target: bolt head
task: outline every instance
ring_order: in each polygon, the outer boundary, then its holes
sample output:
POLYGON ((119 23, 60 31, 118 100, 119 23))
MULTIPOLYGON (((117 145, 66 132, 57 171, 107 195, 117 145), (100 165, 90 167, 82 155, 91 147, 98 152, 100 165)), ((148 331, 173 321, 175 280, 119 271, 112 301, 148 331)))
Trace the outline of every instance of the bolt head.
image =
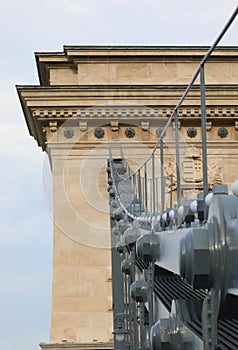
POLYGON ((119 254, 123 254, 125 249, 125 246, 123 242, 119 241, 120 242, 117 242, 116 246, 116 250, 119 254))
POLYGON ((138 227, 132 226, 128 228, 127 228, 124 233, 124 237, 126 245, 134 244, 141 235, 140 229, 138 227))
POLYGON ((130 275, 131 273, 131 261, 128 259, 124 259, 121 264, 121 271, 126 275, 130 275))
POLYGON ((142 280, 138 281, 134 281, 131 285, 130 289, 131 297, 137 302, 144 302, 148 301, 148 285, 145 280, 142 280))
POLYGON ((209 241, 208 232, 207 228, 194 228, 181 240, 180 247, 180 274, 193 288, 198 289, 202 289, 209 288, 210 284, 210 259, 209 241))
POLYGON ((153 233, 149 233, 151 234, 146 234, 137 239, 136 246, 137 255, 145 262, 148 263, 154 261, 158 258, 159 258, 159 236, 153 233))

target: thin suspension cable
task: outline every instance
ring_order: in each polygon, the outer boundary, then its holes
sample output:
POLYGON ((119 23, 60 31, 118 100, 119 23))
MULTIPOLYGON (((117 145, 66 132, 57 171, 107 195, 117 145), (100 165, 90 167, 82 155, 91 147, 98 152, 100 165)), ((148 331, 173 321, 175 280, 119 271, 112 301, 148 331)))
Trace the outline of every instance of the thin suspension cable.
POLYGON ((238 5, 222 30, 201 61, 191 80, 189 84, 186 88, 182 96, 177 104, 173 110, 170 116, 159 137, 156 143, 152 152, 148 158, 134 173, 136 173, 138 170, 143 168, 144 164, 149 162, 152 157, 152 156, 156 151, 160 143, 161 137, 162 139, 165 135, 166 131, 171 124, 172 121, 174 117, 175 113, 177 113, 183 102, 187 96, 195 82, 197 78, 200 73, 200 68, 204 65, 211 55, 231 25, 235 19, 238 13, 238 5))
MULTIPOLYGON (((128 177, 132 179, 136 179, 136 174, 142 169, 144 169, 145 175, 145 191, 146 217, 147 215, 147 209, 148 211, 147 204, 148 199, 147 196, 147 176, 146 172, 147 168, 147 164, 152 158, 152 163, 157 149, 160 144, 160 153, 163 152, 163 139, 165 135, 166 131, 171 124, 174 117, 178 117, 178 111, 184 100, 194 84, 197 78, 201 72, 201 68, 204 68, 204 65, 209 58, 224 35, 236 17, 238 13, 238 5, 235 10, 223 29, 213 44, 209 49, 207 53, 203 58, 194 74, 190 83, 186 88, 182 96, 177 104, 173 110, 156 143, 152 152, 146 161, 135 171, 130 173, 128 177)), ((116 194, 116 198, 118 199, 121 206, 124 212, 129 216, 134 219, 136 218, 135 211, 134 207, 134 215, 130 213, 132 211, 126 209, 123 203, 121 203, 120 196, 118 192, 117 186, 114 187, 116 194)), ((160 177, 163 177, 161 184, 161 196, 162 212, 165 203, 164 192, 164 183, 165 181, 163 176, 160 177)), ((112 179, 115 186, 115 180, 113 175, 112 156, 110 151, 110 160, 109 162, 111 170, 112 179)), ((153 208, 155 212, 155 205, 154 203, 153 208)), ((152 203, 152 197, 150 202, 150 206, 152 203)), ((155 188, 152 189, 155 190, 155 188)), ((152 213, 152 207, 151 210, 152 213)), ((152 214, 155 215, 155 213, 152 214)))

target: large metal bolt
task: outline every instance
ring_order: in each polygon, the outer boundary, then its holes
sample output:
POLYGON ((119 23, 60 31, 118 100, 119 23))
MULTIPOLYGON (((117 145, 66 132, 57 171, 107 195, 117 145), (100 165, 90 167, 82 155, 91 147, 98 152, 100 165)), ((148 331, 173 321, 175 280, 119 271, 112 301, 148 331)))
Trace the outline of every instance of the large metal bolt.
POLYGON ((129 228, 133 226, 125 219, 121 219, 118 223, 118 229, 121 234, 122 234, 129 228))
POLYGON ((205 228, 194 228, 181 240, 180 247, 180 274, 193 288, 198 289, 204 289, 209 288, 210 284, 210 256, 209 243, 208 230, 205 228))
POLYGON ((132 227, 127 228, 124 233, 124 237, 126 245, 134 244, 141 235, 140 230, 140 229, 135 226, 130 226, 132 227))
POLYGON ((115 198, 116 197, 115 192, 112 187, 110 190, 109 188, 109 194, 111 198, 115 198))
POLYGON ((110 177, 108 180, 108 184, 110 187, 113 183, 113 181, 110 177))
POLYGON ((125 250, 125 244, 122 242, 120 241, 116 243, 116 251, 121 254, 123 254, 125 250))
POLYGON ((198 194, 197 197, 197 207, 198 219, 201 221, 205 220, 204 219, 205 201, 204 198, 204 194, 198 194))
POLYGON ((191 210, 190 205, 192 201, 190 200, 184 200, 184 205, 183 203, 184 209, 184 220, 188 227, 189 225, 190 227, 191 222, 194 222, 195 217, 194 216, 194 212, 191 210))
POLYGON ((124 274, 129 275, 130 275, 131 271, 131 261, 128 259, 124 259, 121 263, 121 270, 124 274))
POLYGON ((115 209, 114 211, 112 211, 111 215, 111 219, 113 220, 120 221, 123 217, 123 213, 121 209, 119 208, 115 209))
POLYGON ((136 250, 137 254, 144 262, 148 263, 154 261, 159 258, 160 253, 159 252, 159 236, 152 232, 153 233, 147 234, 146 234, 137 239, 136 246, 136 250))
POLYGON ((112 209, 115 209, 119 207, 120 206, 119 202, 115 199, 111 199, 110 201, 110 205, 112 209))
POLYGON ((139 281, 135 281, 131 284, 130 289, 130 293, 132 298, 137 302, 144 302, 148 301, 148 285, 145 280, 141 280, 139 281))
POLYGON ((117 226, 114 226, 112 229, 112 234, 116 236, 120 235, 119 234, 119 231, 117 226))

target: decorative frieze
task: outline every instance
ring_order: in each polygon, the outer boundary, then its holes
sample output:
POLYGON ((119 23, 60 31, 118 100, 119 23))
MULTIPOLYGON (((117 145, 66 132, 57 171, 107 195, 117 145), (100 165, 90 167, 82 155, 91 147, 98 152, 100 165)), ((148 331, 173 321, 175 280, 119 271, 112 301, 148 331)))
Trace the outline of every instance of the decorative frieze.
POLYGON ((135 136, 135 132, 134 128, 130 128, 132 127, 128 128, 125 130, 125 135, 129 138, 133 138, 135 136))
POLYGON ((64 136, 69 139, 73 137, 74 135, 74 130, 71 128, 66 128, 64 131, 64 136))
POLYGON ((96 128, 94 132, 95 137, 100 139, 104 137, 105 131, 101 128, 96 128))
POLYGON ((228 130, 224 127, 220 127, 218 130, 218 132, 217 132, 219 137, 222 138, 226 138, 228 134, 228 130))
POLYGON ((197 129, 192 127, 187 129, 187 133, 188 137, 193 138, 197 136, 197 129))
MULTIPOLYGON (((127 118, 136 119, 141 119, 148 118, 152 119, 161 118, 167 118, 173 113, 173 108, 154 107, 126 106, 127 107, 121 106, 110 107, 104 106, 99 106, 95 107, 72 109, 34 109, 32 112, 35 118, 43 119, 47 118, 54 119, 71 119, 69 118, 78 119, 119 119, 117 118, 129 120, 127 118)), ((217 108, 207 107, 206 113, 208 118, 227 118, 236 117, 238 114, 238 107, 223 107, 217 108)), ((179 118, 201 118, 201 112, 199 107, 185 107, 178 110, 179 118)))

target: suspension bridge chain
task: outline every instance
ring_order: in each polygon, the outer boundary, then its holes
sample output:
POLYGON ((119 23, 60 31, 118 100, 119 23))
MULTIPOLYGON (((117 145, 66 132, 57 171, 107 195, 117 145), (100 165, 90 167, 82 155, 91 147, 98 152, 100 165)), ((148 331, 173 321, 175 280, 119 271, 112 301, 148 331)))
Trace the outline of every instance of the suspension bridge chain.
POLYGON ((108 162, 108 184, 111 224, 112 248, 112 272, 114 319, 122 321, 114 323, 115 349, 122 350, 193 349, 197 350, 238 349, 238 180, 232 184, 232 195, 228 195, 228 185, 214 185, 212 191, 208 194, 206 120, 205 64, 238 14, 238 6, 222 31, 200 63, 192 79, 161 132, 149 158, 134 172, 126 159, 111 157, 108 162), (200 75, 200 87, 203 173, 203 193, 199 193, 196 198, 182 200, 180 180, 180 145, 178 125, 179 109, 196 81, 200 75), (165 175, 165 163, 164 154, 166 131, 174 122, 174 131, 176 166, 174 172, 165 175), (177 202, 175 205, 172 193, 175 189, 177 194, 177 202), (169 198, 166 198, 166 185, 169 190, 169 198), (176 178, 176 188, 172 187, 176 178), (159 157, 159 170, 156 161, 159 157))

